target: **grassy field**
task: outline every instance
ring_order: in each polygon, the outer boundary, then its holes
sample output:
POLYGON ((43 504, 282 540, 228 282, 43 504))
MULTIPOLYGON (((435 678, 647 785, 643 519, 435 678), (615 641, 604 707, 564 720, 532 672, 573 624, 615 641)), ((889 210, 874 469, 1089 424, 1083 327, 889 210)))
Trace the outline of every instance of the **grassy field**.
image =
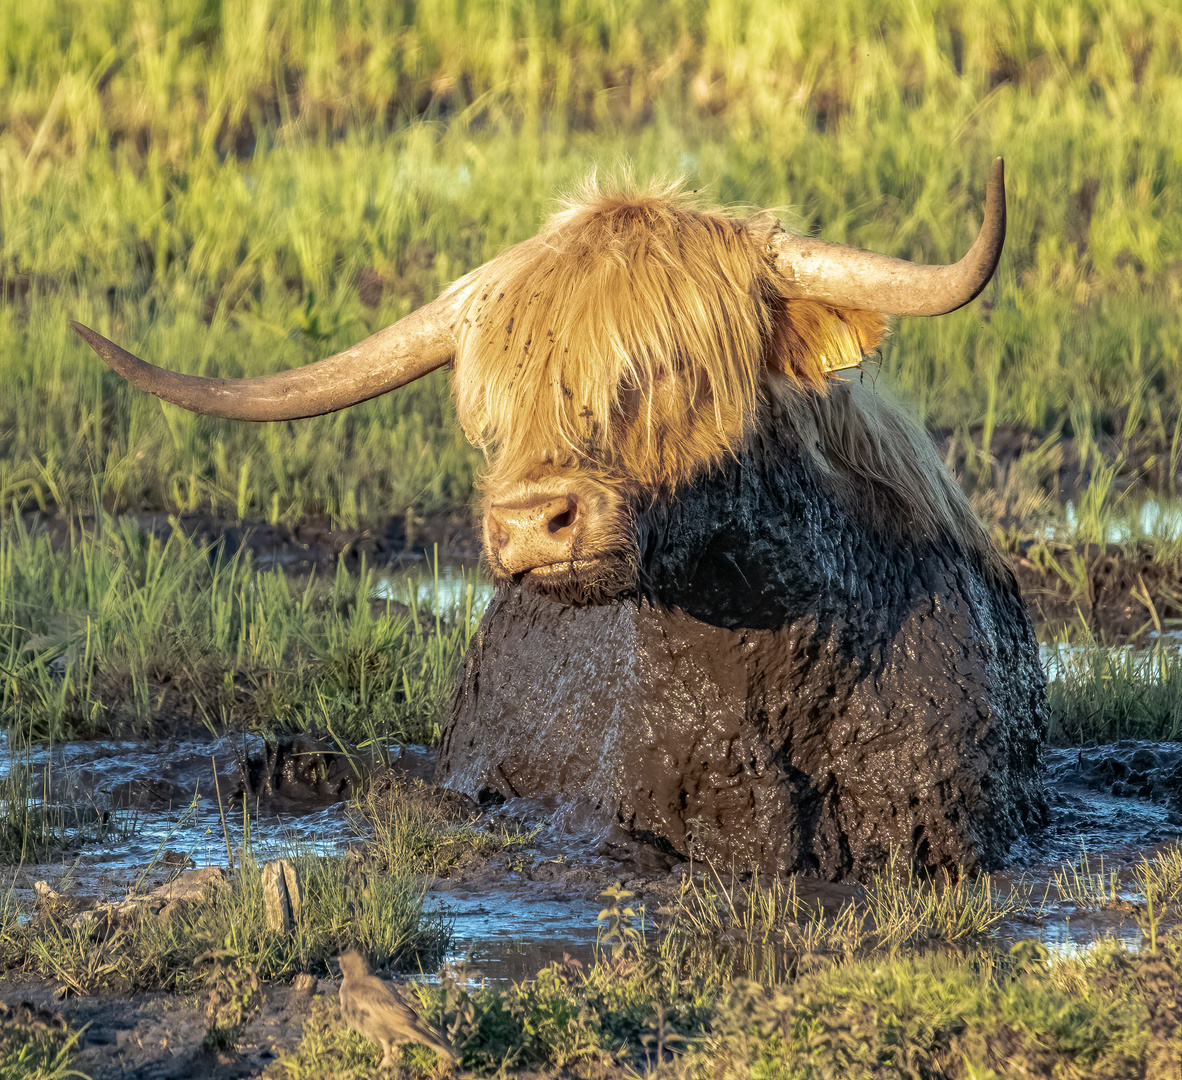
MULTIPOLYGON (((102 735, 155 736, 246 730, 272 736, 309 732, 381 753, 390 742, 435 743, 451 700, 461 661, 484 609, 476 578, 445 583, 436 571, 389 577, 370 568, 350 573, 341 562, 332 576, 294 576, 260 565, 246 552, 230 556, 175 531, 166 541, 143 535, 132 518, 100 517, 95 524, 76 527, 69 543, 56 551, 47 532, 27 530, 17 518, 0 525, 0 725, 10 735, 11 747, 102 735)), ((1170 644, 1138 638, 1132 646, 1114 650, 1080 622, 1050 629, 1052 745, 1091 745, 1128 737, 1175 741, 1182 733, 1182 660, 1170 644)), ((0 786, 0 805, 21 818, 28 805, 17 782, 0 786)), ((48 836, 63 832, 56 823, 39 823, 48 836)), ((22 843, 35 824, 17 828, 22 843)))
POLYGON ((137 735, 246 729, 275 734, 309 731, 381 751, 387 739, 432 744, 452 695, 458 665, 482 612, 470 585, 460 590, 453 607, 440 595, 437 575, 385 584, 372 569, 351 575, 340 564, 334 576, 297 578, 260 568, 245 554, 226 557, 175 532, 166 542, 142 535, 130 519, 101 518, 94 532, 77 531, 65 551, 55 552, 46 533, 29 534, 17 520, 0 529, 0 710, 13 740, 56 741, 105 733, 137 735))
MULTIPOLYGON (((1008 543, 1057 521, 1066 540, 1103 542, 1132 515, 1120 492, 1140 473, 1157 492, 1174 495, 1182 444, 1182 10, 1164 0, 809 3, 606 0, 422 4, 351 0, 47 0, 0 5, 0 511, 160 508, 276 522, 323 516, 350 527, 401 517, 468 514, 478 458, 457 430, 444 373, 342 414, 301 423, 251 426, 196 417, 130 391, 67 331, 75 317, 169 367, 208 374, 254 375, 318 359, 401 317, 459 275, 536 230, 559 194, 592 169, 684 178, 722 204, 777 207, 791 228, 925 262, 957 258, 975 234, 989 160, 1006 156, 1010 233, 1000 272, 980 301, 941 320, 901 320, 871 371, 945 435, 983 514, 1010 527, 1008 543), (1084 487, 1065 519, 1055 487, 1068 436, 1084 487), (1007 428, 1033 432, 1036 448, 1011 468, 988 453, 1007 428)), ((1182 916, 1182 863, 1175 850, 1148 861, 1127 881, 1146 940, 1140 951, 1109 942, 1081 956, 1050 957, 1040 944, 998 945, 998 923, 1039 901, 966 881, 940 888, 900 872, 872 883, 861 903, 820 919, 783 887, 702 885, 642 931, 620 891, 605 898, 603 951, 592 966, 553 965, 519 986, 467 984, 463 969, 418 990, 421 1005, 480 1074, 525 1069, 611 1076, 944 1077, 1172 1075, 1182 1041, 1182 943, 1164 927, 1182 916)), ((318 732, 361 746, 435 739, 479 605, 451 608, 414 586, 375 601, 376 572, 297 580, 175 536, 161 543, 110 517, 60 551, 13 517, 0 523, 0 702, 10 746, 112 732, 161 734, 189 727, 318 732)), ((232 886, 167 925, 147 915, 104 940, 42 910, 31 919, 0 897, 0 966, 80 991, 165 987, 253 1006, 259 984, 327 967, 338 948, 358 942, 376 964, 434 967, 448 928, 423 905, 425 882, 467 856, 523 847, 529 837, 436 818, 416 797, 366 792, 352 808, 372 839, 360 863, 299 854, 310 898, 299 934, 281 942, 264 929, 257 864, 241 858, 232 886)), ((1170 650, 1111 654, 1078 627, 1052 682, 1053 740, 1063 745, 1182 734, 1182 671, 1170 650)), ((39 815, 19 770, 0 784, 0 859, 14 863, 88 843, 121 823, 39 815)), ((297 1050, 269 1070, 284 1079, 371 1075, 378 1055, 322 1002, 297 1050)), ((57 1035, 7 1028, 0 1035, 0 1078, 67 1076, 71 1050, 57 1035)), ((1086 857, 1050 884, 1063 902, 1092 913, 1129 901, 1086 857)), ((1163 525, 1145 541, 1160 562, 1182 563, 1182 539, 1163 525)), ((412 1076, 435 1069, 430 1053, 405 1052, 412 1076)))
MULTIPOLYGON (((601 960, 586 971, 550 965, 533 981, 504 988, 452 986, 420 989, 423 1008, 462 1050, 465 1067, 483 1076, 507 1067, 560 1076, 565 1069, 592 1076, 735 1076, 797 1080, 929 1077, 995 1080, 1013 1076, 1098 1078, 1164 1076, 1178 1046, 1173 1019, 1157 1022, 1163 1002, 1177 984, 1176 953, 1140 956, 1111 946, 1083 959, 1050 964, 1040 948, 1026 943, 1012 954, 995 951, 955 956, 932 953, 819 965, 786 984, 768 986, 745 980, 718 982, 679 969, 678 959, 652 947, 601 960)), ((280 1059, 269 1073, 290 1080, 330 1077, 352 1080, 370 1076, 381 1054, 355 1033, 340 1027, 327 1000, 305 1025, 304 1039, 295 1053, 280 1059)), ((403 1066, 413 1076, 436 1075, 435 1058, 418 1046, 403 1051, 403 1066)))
POLYGON ((918 260, 954 259, 974 234, 989 159, 1007 156, 1011 225, 1004 263, 983 301, 945 319, 902 321, 883 352, 883 377, 934 425, 961 433, 1013 424, 1050 438, 1066 432, 1118 462, 1131 445, 1153 455, 1158 483, 1178 468, 1182 414, 1182 182, 1175 132, 1182 128, 1182 15, 1172 3, 1136 2, 781 4, 625 3, 384 4, 369 0, 173 0, 155 5, 112 0, 49 0, 0 11, 0 376, 0 504, 164 506, 279 520, 323 512, 345 523, 466 508, 475 458, 457 433, 442 377, 327 419, 259 428, 200 419, 129 392, 70 336, 65 320, 77 316, 158 360, 187 371, 251 375, 319 358, 399 317, 454 277, 535 230, 557 193, 591 169, 630 164, 638 177, 679 174, 723 203, 781 207, 796 228, 918 260))

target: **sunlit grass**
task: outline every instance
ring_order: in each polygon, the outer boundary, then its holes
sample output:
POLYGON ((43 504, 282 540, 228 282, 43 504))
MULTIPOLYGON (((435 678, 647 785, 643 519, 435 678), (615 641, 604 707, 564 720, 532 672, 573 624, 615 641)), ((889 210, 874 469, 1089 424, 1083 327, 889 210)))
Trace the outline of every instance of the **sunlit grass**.
POLYGON ((420 781, 367 789, 351 804, 350 811, 360 833, 366 837, 364 848, 367 859, 379 869, 397 868, 442 876, 474 856, 490 856, 525 847, 537 831, 502 826, 492 831, 471 821, 472 815, 461 807, 449 807, 420 781))
POLYGON ((450 921, 426 896, 429 880, 400 867, 379 873, 365 872, 346 859, 288 852, 298 872, 303 905, 290 934, 275 931, 267 925, 261 876, 262 862, 247 851, 238 861, 229 883, 163 919, 147 907, 113 917, 104 932, 104 916, 96 922, 41 914, 11 928, 0 944, 0 959, 4 964, 50 980, 70 993, 93 993, 104 989, 125 992, 146 988, 192 991, 204 987, 213 973, 211 953, 222 956, 232 966, 253 971, 263 982, 286 981, 303 972, 328 972, 328 961, 350 946, 360 949, 375 966, 414 969, 438 966, 450 939, 450 921))
POLYGON ((446 282, 535 230, 558 193, 591 169, 630 161, 638 178, 679 173, 719 202, 786 208, 790 224, 920 262, 957 258, 975 233, 989 159, 1008 158, 1010 233, 999 276, 980 302, 941 320, 903 320, 883 351, 884 377, 933 424, 976 444, 1007 424, 1119 448, 1134 439, 1177 467, 1182 406, 1182 278, 1169 253, 1182 249, 1182 168, 1173 149, 1182 120, 1182 17, 1171 5, 1056 0, 1054 4, 834 5, 601 3, 390 7, 372 0, 137 4, 124 0, 53 0, 0 13, 0 280, 0 462, 0 504, 162 506, 276 520, 320 513, 349 524, 467 507, 476 458, 456 429, 443 375, 338 416, 295 424, 248 426, 197 418, 127 391, 65 328, 73 316, 177 369, 238 376, 301 364, 353 342, 435 295, 446 282))
POLYGON ((661 947, 696 951, 718 949, 731 971, 774 981, 795 968, 802 955, 843 957, 937 946, 964 948, 990 941, 1005 921, 1018 914, 1035 915, 1042 909, 1039 892, 1020 883, 997 890, 988 875, 929 878, 919 875, 894 851, 881 871, 875 873, 855 897, 829 910, 799 897, 795 878, 760 880, 758 876, 725 874, 708 864, 704 873, 686 873, 677 900, 656 915, 664 937, 661 947))
POLYGON ((434 598, 422 603, 417 585, 380 582, 371 568, 350 574, 341 564, 332 576, 295 578, 256 566, 247 554, 224 556, 175 532, 164 542, 139 533, 133 521, 103 518, 89 530, 78 529, 65 549, 56 552, 47 533, 28 532, 17 520, 0 527, 0 702, 12 737, 54 741, 112 730, 130 734, 188 728, 246 728, 273 733, 315 731, 380 751, 388 740, 433 742, 453 691, 457 668, 482 609, 470 587, 458 607, 437 611, 434 598))
POLYGON ((86 1080, 88 1075, 71 1067, 80 1033, 36 1032, 25 1033, 11 1029, 0 1035, 0 1080, 86 1080))
MULTIPOLYGON (((614 947, 600 950, 591 965, 554 962, 529 979, 506 986, 474 981, 466 964, 445 970, 437 984, 411 984, 424 1017, 449 1036, 467 1070, 487 1075, 526 1070, 576 1069, 581 1074, 629 1070, 643 1074, 871 1077, 889 1075, 1000 1077, 1014 1075, 1130 1076, 1168 1050, 1168 1036, 1151 1033, 1145 1015, 1169 997, 1178 943, 1167 935, 1140 955, 1112 942, 1060 963, 1035 941, 1023 941, 1011 949, 986 942, 972 948, 860 954, 853 950, 800 954, 791 970, 743 976, 720 961, 708 962, 686 934, 646 935, 622 908, 629 894, 615 890, 605 894, 614 947)), ((322 1075, 361 1076, 377 1054, 345 1029, 328 1000, 306 1021, 303 1041, 275 1064, 275 1075, 292 1079, 322 1075)), ((422 1075, 423 1061, 407 1060, 411 1075, 422 1075)), ((726 933, 736 930, 722 913, 719 924, 726 933)))

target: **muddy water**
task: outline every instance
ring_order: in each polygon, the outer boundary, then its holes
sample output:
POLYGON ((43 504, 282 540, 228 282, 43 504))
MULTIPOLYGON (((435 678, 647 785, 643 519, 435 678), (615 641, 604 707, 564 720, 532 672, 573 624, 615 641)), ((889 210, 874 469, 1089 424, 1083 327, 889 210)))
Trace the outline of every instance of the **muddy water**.
POLYGON ((465 614, 479 615, 491 600, 493 585, 481 577, 475 563, 456 561, 440 561, 432 564, 423 564, 415 570, 384 574, 379 577, 371 597, 378 600, 392 600, 405 603, 412 594, 419 608, 438 612, 447 618, 465 614))
MULTIPOLYGON (((0 739, 0 778, 18 767, 30 772, 30 796, 36 801, 111 816, 112 838, 57 855, 51 861, 0 870, 0 893, 11 886, 17 902, 31 907, 39 879, 87 901, 121 900, 130 888, 159 884, 181 864, 226 866, 227 845, 237 859, 246 841, 258 857, 298 852, 336 855, 358 838, 340 801, 293 800, 277 795, 244 799, 241 762, 263 757, 262 740, 240 737, 206 741, 186 740, 155 744, 125 740, 99 740, 38 749, 14 759, 0 739)), ((518 871, 497 874, 499 888, 442 880, 432 898, 454 921, 454 935, 448 961, 469 963, 474 973, 496 979, 528 977, 546 964, 569 955, 589 961, 595 943, 598 903, 582 893, 555 888, 538 889, 518 871)), ((426 777, 433 771, 434 751, 408 746, 394 766, 402 775, 426 777)), ((565 831, 552 828, 538 838, 546 858, 564 860, 574 841, 565 831)), ((520 806, 501 811, 504 821, 518 821, 538 808, 520 806)))
MULTIPOLYGON (((196 865, 226 865, 227 842, 236 855, 247 838, 259 855, 282 849, 333 854, 357 838, 340 801, 287 800, 281 795, 243 799, 240 761, 263 754, 261 740, 241 738, 156 744, 109 740, 38 749, 22 761, 33 773, 32 794, 66 805, 77 804, 112 813, 131 833, 61 855, 48 863, 7 870, 0 879, 14 884, 16 899, 31 902, 33 881, 46 878, 52 886, 68 876, 75 895, 100 900, 120 899, 135 884, 161 881, 178 859, 191 858, 196 865)), ((584 807, 517 800, 497 809, 493 823, 536 823, 539 830, 527 852, 504 856, 436 883, 432 897, 455 921, 450 959, 492 979, 526 978, 548 963, 570 957, 587 964, 594 951, 600 890, 618 880, 654 909, 675 891, 685 867, 640 844, 584 807)), ((1048 777, 1053 809, 1052 823, 1041 836, 1014 849, 1012 869, 992 877, 997 890, 1026 889, 1036 910, 1006 923, 1000 931, 1003 942, 1035 935, 1059 952, 1085 948, 1100 934, 1116 934, 1134 945, 1141 940, 1134 913, 1087 913, 1047 892, 1046 884, 1056 870, 1086 853, 1093 869, 1116 870, 1126 882, 1134 862, 1182 836, 1182 746, 1128 742, 1094 750, 1049 750, 1048 777)), ((858 894, 857 887, 801 879, 798 894, 834 909, 858 894)), ((434 751, 408 747, 397 767, 407 776, 430 776, 434 751)))
POLYGON ((196 865, 226 865, 228 848, 237 854, 247 839, 260 854, 278 846, 327 853, 337 849, 353 837, 341 802, 244 798, 240 762, 263 755, 262 740, 250 736, 213 740, 173 740, 163 744, 119 739, 77 742, 11 755, 0 742, 0 777, 19 767, 29 774, 29 794, 34 801, 111 815, 113 838, 105 842, 90 843, 49 863, 24 867, 16 878, 18 885, 42 877, 52 882, 68 871, 74 892, 82 898, 117 899, 147 871, 190 858, 196 865))

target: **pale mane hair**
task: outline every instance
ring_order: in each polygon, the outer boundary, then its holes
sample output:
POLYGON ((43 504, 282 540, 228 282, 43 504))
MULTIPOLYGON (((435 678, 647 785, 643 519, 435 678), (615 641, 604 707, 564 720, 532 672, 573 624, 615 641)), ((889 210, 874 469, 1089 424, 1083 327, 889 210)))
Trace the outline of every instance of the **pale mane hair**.
POLYGON ((830 368, 852 366, 876 350, 888 327, 885 316, 784 296, 766 244, 778 222, 765 211, 742 216, 706 206, 678 183, 659 182, 640 189, 626 182, 599 185, 594 175, 560 205, 536 236, 503 252, 462 282, 464 294, 453 379, 459 417, 467 437, 490 457, 499 479, 525 478, 561 468, 590 472, 609 486, 649 495, 674 490, 743 448, 771 407, 809 410, 826 449, 820 461, 837 486, 864 505, 867 488, 909 535, 945 534, 975 550, 989 544, 924 435, 891 408, 855 403, 848 393, 831 394, 830 368))

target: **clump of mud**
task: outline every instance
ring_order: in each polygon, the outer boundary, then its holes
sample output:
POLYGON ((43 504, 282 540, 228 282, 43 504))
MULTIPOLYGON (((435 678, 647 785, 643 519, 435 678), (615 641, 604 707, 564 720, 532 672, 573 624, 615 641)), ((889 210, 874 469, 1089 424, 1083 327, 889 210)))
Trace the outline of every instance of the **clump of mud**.
POLYGON ((1090 748, 1050 751, 1047 775, 1049 785, 1057 788, 1070 787, 1099 791, 1118 798, 1136 797, 1162 804, 1175 813, 1182 813, 1182 745, 1148 742, 1140 740, 1125 740, 1117 743, 1090 748))

